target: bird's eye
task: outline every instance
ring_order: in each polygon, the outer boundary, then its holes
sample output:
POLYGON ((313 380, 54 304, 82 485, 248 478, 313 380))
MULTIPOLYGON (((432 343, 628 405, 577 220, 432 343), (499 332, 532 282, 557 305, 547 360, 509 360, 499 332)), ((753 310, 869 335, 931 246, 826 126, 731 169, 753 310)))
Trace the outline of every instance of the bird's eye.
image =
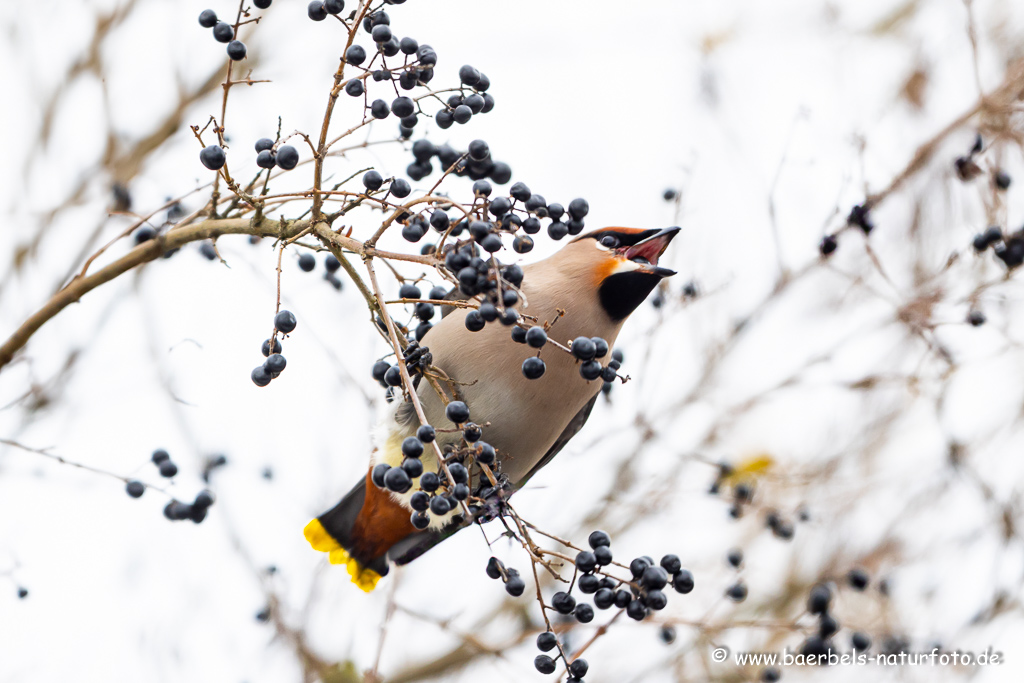
POLYGON ((618 246, 619 242, 618 238, 612 235, 605 235, 600 239, 600 243, 604 246, 610 249, 614 249, 618 246))

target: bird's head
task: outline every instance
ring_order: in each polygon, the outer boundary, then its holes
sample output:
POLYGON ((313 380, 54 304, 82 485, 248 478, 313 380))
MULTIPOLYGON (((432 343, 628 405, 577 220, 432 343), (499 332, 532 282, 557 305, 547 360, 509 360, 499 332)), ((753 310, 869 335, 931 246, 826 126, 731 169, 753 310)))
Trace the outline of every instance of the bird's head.
POLYGON ((659 266, 658 261, 680 228, 672 227, 664 230, 611 227, 594 231, 581 235, 565 246, 555 257, 562 262, 562 270, 586 282, 588 289, 597 290, 600 305, 612 320, 618 322, 629 316, 646 298, 663 278, 674 275, 674 271, 659 266))

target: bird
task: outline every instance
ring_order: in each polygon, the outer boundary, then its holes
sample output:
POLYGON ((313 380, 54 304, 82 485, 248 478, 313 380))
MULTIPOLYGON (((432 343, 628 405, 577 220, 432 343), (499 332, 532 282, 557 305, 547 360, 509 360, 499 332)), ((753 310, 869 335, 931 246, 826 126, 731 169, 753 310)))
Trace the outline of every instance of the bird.
MULTIPOLYGON (((587 421, 604 383, 600 379, 587 381, 581 375, 576 357, 557 348, 540 349, 546 368, 542 377, 528 380, 522 369, 524 360, 537 351, 512 339, 507 326, 494 322, 475 332, 467 328, 465 319, 471 308, 451 307, 421 340, 432 356, 431 364, 452 381, 444 383, 421 381, 415 390, 429 425, 435 426, 437 446, 459 446, 463 432, 445 416, 446 405, 455 395, 469 407, 473 422, 483 426, 483 440, 495 449, 497 470, 513 493, 556 456, 587 421), (453 391, 450 397, 441 383, 453 391)), ((672 271, 657 262, 681 228, 649 229, 610 227, 581 234, 549 257, 522 267, 519 308, 524 320, 547 325, 548 339, 603 338, 611 347, 629 316, 672 271)), ((367 474, 334 507, 306 524, 304 535, 314 550, 327 553, 330 563, 345 565, 354 584, 369 593, 393 563, 404 566, 469 523, 459 507, 440 515, 431 512, 429 526, 421 530, 413 526, 411 496, 419 490, 422 477, 412 479, 412 489, 400 494, 374 484, 373 469, 382 462, 395 468, 403 462, 402 443, 422 426, 410 400, 395 400, 374 431, 374 448, 367 474)), ((438 472, 439 466, 431 443, 421 455, 424 472, 438 472)))

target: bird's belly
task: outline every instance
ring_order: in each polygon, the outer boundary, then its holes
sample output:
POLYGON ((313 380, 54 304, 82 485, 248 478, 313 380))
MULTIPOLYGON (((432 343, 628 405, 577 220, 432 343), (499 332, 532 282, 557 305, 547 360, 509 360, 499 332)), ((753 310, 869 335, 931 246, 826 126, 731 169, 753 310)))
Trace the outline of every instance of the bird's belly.
MULTIPOLYGON (((524 345, 513 342, 507 337, 508 330, 495 325, 477 334, 484 335, 492 329, 513 348, 481 358, 463 356, 458 363, 445 364, 445 358, 435 356, 435 364, 457 381, 465 383, 460 389, 471 413, 470 419, 483 427, 483 439, 497 449, 503 472, 514 482, 521 480, 549 450, 572 419, 600 389, 601 380, 588 382, 580 376, 575 362, 568 354, 553 348, 546 349, 541 355, 547 366, 545 374, 537 380, 527 380, 520 370, 521 362, 536 352, 524 345), (459 368, 455 372, 445 365, 459 368)), ((436 427, 451 428, 451 424, 444 416, 443 402, 427 382, 422 382, 419 391, 428 419, 436 427)))

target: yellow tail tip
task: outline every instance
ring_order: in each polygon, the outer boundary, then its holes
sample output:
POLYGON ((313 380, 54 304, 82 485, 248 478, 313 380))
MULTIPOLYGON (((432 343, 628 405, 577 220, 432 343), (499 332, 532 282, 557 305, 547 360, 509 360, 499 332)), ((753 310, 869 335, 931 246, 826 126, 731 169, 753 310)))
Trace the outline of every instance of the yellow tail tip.
POLYGON ((340 548, 340 544, 325 530, 319 519, 314 519, 304 527, 304 536, 314 550, 322 552, 330 552, 340 548))
POLYGON ((362 566, 356 559, 352 558, 344 548, 339 548, 329 552, 329 560, 331 564, 347 565, 346 566, 352 582, 362 590, 367 593, 373 591, 381 578, 380 574, 373 570, 362 566))
POLYGON ((346 566, 351 577, 352 582, 365 592, 373 591, 381 577, 376 571, 364 567, 355 559, 332 537, 328 533, 318 519, 314 519, 304 527, 304 535, 314 550, 329 553, 329 563, 334 564, 341 564, 346 566))

